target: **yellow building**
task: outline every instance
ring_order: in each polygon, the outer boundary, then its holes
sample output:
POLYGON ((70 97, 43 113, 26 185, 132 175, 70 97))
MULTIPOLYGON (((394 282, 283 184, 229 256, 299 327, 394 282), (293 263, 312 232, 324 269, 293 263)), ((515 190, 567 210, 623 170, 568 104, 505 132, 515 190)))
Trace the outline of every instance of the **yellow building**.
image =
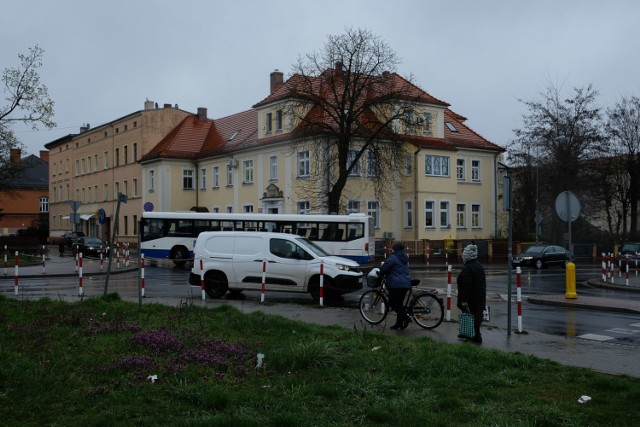
POLYGON ((50 238, 54 240, 66 231, 76 229, 88 235, 98 236, 109 241, 116 208, 118 192, 128 196, 128 202, 120 205, 119 240, 137 242, 137 225, 143 206, 143 191, 141 167, 138 160, 155 146, 181 122, 189 113, 167 104, 160 108, 154 102, 146 101, 143 109, 93 128, 88 125, 82 127, 79 134, 73 134, 60 138, 45 145, 49 152, 49 214, 50 238), (105 223, 99 224, 97 213, 101 208, 105 213, 105 223), (73 222, 72 202, 77 206, 77 223, 73 222))
MULTIPOLYGON (((308 189, 308 177, 319 164, 310 141, 300 141, 294 134, 297 124, 287 113, 286 82, 282 82, 282 73, 274 72, 271 76, 271 91, 269 96, 249 110, 223 118, 212 120, 207 118, 206 109, 199 109, 198 114, 185 117, 177 127, 139 160, 142 166, 142 198, 148 208, 157 211, 181 211, 195 209, 217 212, 305 213, 322 211, 317 201, 321 188, 308 189)), ((465 118, 449 109, 448 104, 433 97, 416 87, 414 96, 415 110, 420 116, 419 130, 402 128, 405 157, 402 165, 396 165, 396 177, 392 195, 384 204, 377 198, 369 179, 373 169, 364 156, 351 172, 343 194, 345 211, 367 213, 376 219, 376 237, 406 240, 487 239, 498 234, 499 201, 498 162, 504 149, 486 140, 465 125, 465 118)))

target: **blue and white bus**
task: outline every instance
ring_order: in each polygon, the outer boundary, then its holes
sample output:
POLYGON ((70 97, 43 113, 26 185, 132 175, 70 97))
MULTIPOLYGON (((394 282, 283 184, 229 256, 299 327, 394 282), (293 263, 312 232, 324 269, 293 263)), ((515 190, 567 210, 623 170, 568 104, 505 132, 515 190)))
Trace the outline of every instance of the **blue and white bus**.
POLYGON ((142 217, 140 230, 141 236, 141 251, 146 258, 171 259, 178 266, 183 265, 193 257, 193 247, 200 232, 205 231, 227 230, 244 231, 267 231, 293 233, 305 237, 314 242, 331 254, 351 259, 361 264, 373 262, 375 254, 375 234, 374 219, 366 214, 358 213, 343 215, 225 213, 206 213, 190 212, 145 212, 142 217))

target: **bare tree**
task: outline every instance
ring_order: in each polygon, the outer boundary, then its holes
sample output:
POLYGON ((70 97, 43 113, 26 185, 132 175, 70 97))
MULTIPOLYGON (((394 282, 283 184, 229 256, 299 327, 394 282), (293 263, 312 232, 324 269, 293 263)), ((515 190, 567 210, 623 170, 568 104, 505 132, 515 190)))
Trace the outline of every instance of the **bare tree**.
MULTIPOLYGON (((548 237, 555 240, 559 239, 564 228, 556 218, 553 209, 555 199, 560 192, 570 190, 579 194, 589 189, 589 183, 585 178, 580 166, 583 161, 599 156, 607 152, 601 129, 602 114, 600 108, 596 106, 597 91, 590 85, 580 88, 574 88, 572 97, 562 99, 560 88, 550 84, 538 99, 526 101, 520 100, 529 110, 523 116, 523 127, 514 130, 516 138, 510 146, 511 158, 516 167, 531 167, 532 156, 535 156, 537 179, 527 181, 535 184, 535 189, 528 187, 525 191, 538 193, 538 206, 548 230, 548 237)), ((534 224, 529 224, 530 229, 534 230, 534 224)))
POLYGON ((623 169, 627 175, 628 185, 621 184, 621 190, 627 194, 620 194, 620 199, 628 203, 621 206, 623 213, 623 222, 622 231, 624 240, 624 234, 627 230, 627 218, 629 218, 629 237, 634 238, 638 237, 638 200, 640 193, 640 98, 636 96, 621 97, 614 107, 607 110, 607 117, 606 132, 613 144, 613 151, 615 155, 620 157, 623 169))
POLYGON ((411 78, 402 78, 394 72, 400 60, 384 41, 367 30, 347 28, 345 34, 329 36, 323 49, 300 57, 294 66, 293 75, 287 82, 289 102, 286 111, 297 125, 294 131, 296 139, 295 150, 302 145, 310 147, 315 164, 307 181, 302 183, 302 192, 308 197, 313 195, 317 206, 335 214, 344 211, 346 202, 345 192, 349 176, 361 171, 367 178, 362 187, 371 185, 382 206, 388 199, 405 153, 398 131, 417 124, 422 120, 411 116, 416 103, 423 101, 426 94, 411 83, 411 78))
POLYGON ((2 76, 6 105, 0 106, 0 188, 4 188, 7 182, 20 173, 19 168, 11 164, 10 155, 11 148, 21 147, 21 143, 16 137, 12 127, 15 123, 21 123, 38 130, 38 125, 42 125, 48 128, 54 127, 53 116, 54 102, 49 98, 48 89, 40 80, 38 70, 42 65, 43 50, 37 46, 29 49, 29 54, 19 54, 20 63, 19 67, 4 69, 2 76))

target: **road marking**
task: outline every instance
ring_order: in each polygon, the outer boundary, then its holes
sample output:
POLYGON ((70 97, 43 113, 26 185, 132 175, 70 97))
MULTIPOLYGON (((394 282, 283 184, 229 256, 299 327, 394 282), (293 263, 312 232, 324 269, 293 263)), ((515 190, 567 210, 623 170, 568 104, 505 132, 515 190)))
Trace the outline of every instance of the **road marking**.
POLYGON ((631 324, 628 325, 635 328, 640 328, 640 323, 633 323, 631 324))
POLYGON ((623 328, 610 328, 612 329, 607 329, 606 332, 616 333, 621 334, 632 335, 640 333, 640 330, 623 328))
POLYGON ((601 335, 595 334, 585 334, 577 337, 578 338, 579 338, 596 341, 600 341, 602 342, 614 339, 614 337, 610 336, 601 335))

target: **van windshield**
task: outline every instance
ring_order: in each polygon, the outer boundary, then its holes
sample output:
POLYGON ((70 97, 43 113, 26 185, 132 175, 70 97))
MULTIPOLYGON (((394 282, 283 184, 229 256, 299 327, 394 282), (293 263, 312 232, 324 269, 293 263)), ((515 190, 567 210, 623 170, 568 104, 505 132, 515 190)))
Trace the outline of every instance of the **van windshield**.
POLYGON ((328 253, 322 248, 316 244, 306 238, 300 237, 295 239, 295 241, 311 251, 317 256, 321 257, 330 256, 330 254, 328 253))

